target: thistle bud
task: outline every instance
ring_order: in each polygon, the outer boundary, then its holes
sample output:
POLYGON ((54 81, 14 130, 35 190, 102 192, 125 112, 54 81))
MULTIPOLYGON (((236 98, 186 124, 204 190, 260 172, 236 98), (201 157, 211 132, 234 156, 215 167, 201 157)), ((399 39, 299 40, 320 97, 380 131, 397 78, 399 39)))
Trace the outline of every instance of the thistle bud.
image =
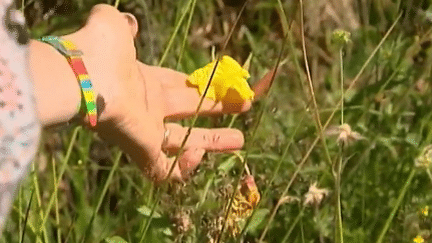
POLYGON ((332 41, 336 46, 341 48, 351 42, 351 33, 347 31, 339 29, 337 30, 335 30, 332 35, 332 41))

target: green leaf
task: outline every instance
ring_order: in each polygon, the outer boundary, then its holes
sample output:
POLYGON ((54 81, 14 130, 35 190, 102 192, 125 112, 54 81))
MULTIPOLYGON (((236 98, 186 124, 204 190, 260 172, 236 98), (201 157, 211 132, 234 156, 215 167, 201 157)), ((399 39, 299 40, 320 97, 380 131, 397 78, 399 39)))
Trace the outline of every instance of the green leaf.
POLYGON ((269 214, 270 210, 266 208, 260 208, 262 209, 257 209, 255 213, 252 217, 249 225, 247 231, 252 233, 256 231, 257 231, 258 227, 262 225, 267 214, 269 214))
MULTIPOLYGON (((144 205, 137 209, 138 211, 139 212, 143 215, 147 217, 150 217, 151 211, 151 209, 145 205, 144 205)), ((162 216, 158 213, 155 211, 154 210, 152 217, 153 218, 161 218, 162 216)))
POLYGON ((169 236, 173 236, 173 233, 170 227, 167 227, 163 229, 162 232, 164 235, 169 236))
POLYGON ((129 243, 121 237, 119 236, 112 236, 114 237, 107 238, 104 240, 108 243, 129 243))
POLYGON ((227 172, 231 170, 234 166, 236 162, 237 157, 236 156, 232 156, 230 157, 219 165, 218 168, 218 170, 226 173, 227 172))
POLYGON ((416 147, 418 147, 419 143, 418 138, 416 133, 410 133, 408 134, 407 134, 406 138, 406 142, 416 147))

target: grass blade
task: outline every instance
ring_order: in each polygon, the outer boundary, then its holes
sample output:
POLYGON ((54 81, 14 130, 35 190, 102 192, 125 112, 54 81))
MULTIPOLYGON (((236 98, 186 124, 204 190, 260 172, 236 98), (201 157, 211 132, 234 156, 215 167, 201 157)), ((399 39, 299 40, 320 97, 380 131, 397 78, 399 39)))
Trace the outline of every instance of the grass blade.
MULTIPOLYGON (((43 211, 41 193, 39 187, 39 182, 38 169, 36 169, 35 163, 34 161, 32 165, 33 167, 33 173, 32 171, 33 176, 32 177, 34 186, 34 190, 36 194, 36 199, 37 205, 39 212, 38 212, 40 217, 42 218, 43 216, 43 211)), ((42 224, 37 233, 38 240, 39 239, 41 232, 43 236, 46 243, 47 241, 48 243, 48 237, 47 230, 45 224, 42 224)))
POLYGON ((55 200, 56 196, 58 192, 59 182, 60 182, 67 167, 69 159, 71 155, 73 146, 74 146, 77 136, 78 132, 83 128, 81 126, 77 126, 74 130, 67 150, 65 158, 63 159, 63 163, 57 180, 57 184, 55 185, 54 190, 50 198, 50 200, 45 212, 45 216, 43 217, 41 225, 44 226, 48 218, 50 211, 55 200))
POLYGON ((189 32, 192 19, 194 13, 197 0, 192 0, 192 5, 189 16, 184 35, 180 52, 179 56, 177 61, 176 70, 178 70, 181 63, 181 60, 183 56, 186 43, 188 35, 189 32))
POLYGON ((394 218, 399 207, 408 189, 408 188, 411 184, 412 180, 414 177, 416 170, 412 169, 403 187, 400 192, 396 202, 391 212, 388 217, 382 230, 377 241, 377 243, 382 243, 387 232, 393 219, 394 218))
POLYGON ((92 228, 96 215, 99 210, 103 200, 108 190, 108 188, 112 180, 114 174, 119 166, 121 157, 123 153, 120 151, 118 151, 114 161, 114 164, 110 172, 106 181, 103 189, 100 196, 96 207, 93 212, 92 216, 88 225, 84 236, 81 242, 85 242, 85 241, 88 237, 92 228))
MULTIPOLYGON (((57 193, 53 196, 55 196, 55 216, 57 231, 57 242, 61 242, 61 234, 60 221, 59 208, 58 201, 58 197, 57 193)), ((57 184, 56 167, 56 162, 53 156, 52 160, 53 178, 54 185, 55 187, 58 183, 57 184)))
POLYGON ((34 193, 34 190, 32 190, 32 191, 29 202, 27 208, 25 218, 22 229, 23 229, 21 237, 21 243, 25 242, 24 241, 26 229, 27 221, 28 223, 28 218, 31 206, 34 193))
POLYGON ((176 37, 182 23, 186 16, 191 5, 194 0, 190 0, 185 10, 181 16, 180 19, 176 25, 174 31, 171 36, 169 40, 168 44, 162 56, 160 62, 159 60, 158 66, 162 66, 173 44, 175 37, 176 37))

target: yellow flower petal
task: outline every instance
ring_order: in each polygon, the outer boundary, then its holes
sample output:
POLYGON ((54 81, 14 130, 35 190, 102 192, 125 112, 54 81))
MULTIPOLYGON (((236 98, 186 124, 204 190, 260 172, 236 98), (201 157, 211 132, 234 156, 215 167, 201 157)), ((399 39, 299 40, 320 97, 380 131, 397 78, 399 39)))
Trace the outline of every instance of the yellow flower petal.
POLYGON ((428 214, 429 206, 425 206, 424 208, 421 208, 421 214, 426 217, 428 216, 428 214))
MULTIPOLYGON (((241 67, 235 60, 228 56, 223 56, 220 61, 213 77, 208 91, 206 97, 216 101, 233 102, 237 102, 239 96, 242 101, 254 99, 254 93, 250 88, 246 80, 250 77, 249 72, 241 67), (234 90, 239 95, 235 95, 228 90, 234 90)), ((216 61, 214 61, 193 72, 188 78, 187 83, 193 86, 196 86, 200 95, 204 93, 206 87, 214 68, 216 61)))
POLYGON ((417 236, 417 237, 412 240, 416 243, 424 243, 424 240, 422 236, 418 235, 417 236))

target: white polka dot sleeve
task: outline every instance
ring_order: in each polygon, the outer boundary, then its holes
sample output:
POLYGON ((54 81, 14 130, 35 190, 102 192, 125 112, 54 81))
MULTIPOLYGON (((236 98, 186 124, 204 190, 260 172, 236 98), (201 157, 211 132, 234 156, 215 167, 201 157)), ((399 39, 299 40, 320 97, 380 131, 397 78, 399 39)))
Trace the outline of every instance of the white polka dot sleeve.
POLYGON ((0 3, 0 235, 5 226, 4 224, 11 208, 18 187, 22 179, 26 176, 30 164, 34 158, 38 145, 40 133, 40 124, 37 119, 32 86, 28 72, 28 46, 29 36, 26 31, 24 18, 23 15, 12 7, 12 0, 1 0, 0 3))

